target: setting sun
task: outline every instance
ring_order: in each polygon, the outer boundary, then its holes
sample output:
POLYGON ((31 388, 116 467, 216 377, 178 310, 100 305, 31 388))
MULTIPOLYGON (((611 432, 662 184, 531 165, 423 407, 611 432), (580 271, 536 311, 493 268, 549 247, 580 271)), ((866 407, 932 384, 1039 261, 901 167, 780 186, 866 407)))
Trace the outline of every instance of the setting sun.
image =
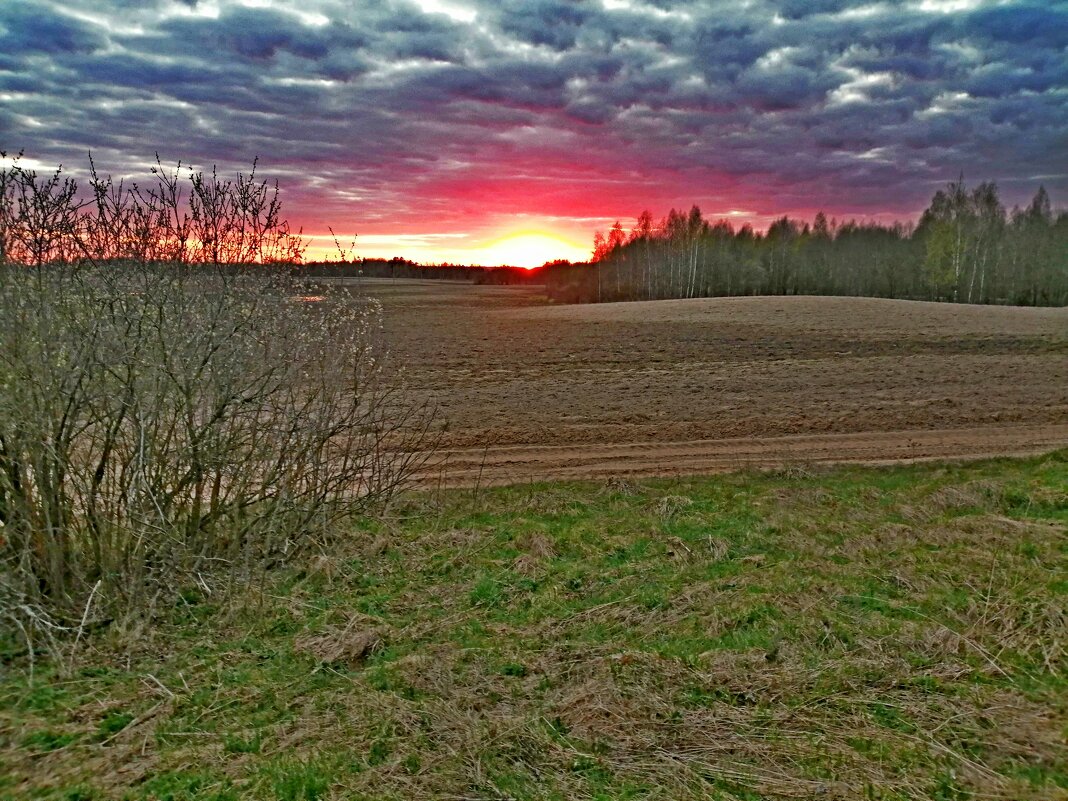
POLYGON ((553 235, 539 232, 523 232, 506 236, 489 244, 482 250, 480 261, 488 265, 506 265, 530 268, 537 267, 547 262, 559 259, 566 259, 572 261, 584 261, 590 258, 590 249, 553 235))

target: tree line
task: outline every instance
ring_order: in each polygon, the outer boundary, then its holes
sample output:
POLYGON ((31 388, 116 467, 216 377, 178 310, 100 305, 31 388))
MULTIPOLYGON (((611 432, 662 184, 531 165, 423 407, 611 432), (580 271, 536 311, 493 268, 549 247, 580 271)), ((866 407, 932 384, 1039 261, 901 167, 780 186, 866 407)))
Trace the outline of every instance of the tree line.
POLYGON ((696 205, 687 212, 673 209, 659 223, 645 210, 628 233, 618 221, 608 232, 595 235, 592 265, 546 272, 549 295, 560 301, 583 302, 768 294, 775 295, 802 294, 866 296, 972 303, 1061 306, 1068 304, 1068 211, 1053 212, 1047 190, 1039 188, 1029 205, 1006 210, 992 181, 968 189, 962 178, 937 192, 917 223, 838 222, 819 212, 810 224, 783 215, 760 234, 748 224, 736 229, 729 221, 707 221, 696 205))
MULTIPOLYGON (((706 219, 696 205, 687 212, 674 209, 658 222, 645 210, 629 232, 619 223, 595 237, 592 264, 551 263, 532 271, 449 265, 430 267, 403 260, 352 260, 303 266, 307 274, 449 279, 488 283, 544 283, 554 301, 583 302, 764 294, 854 295, 961 302, 1059 306, 1068 304, 1068 211, 1053 212, 1047 191, 1040 187, 1028 205, 1007 211, 993 181, 968 188, 962 178, 937 192, 917 223, 838 222, 819 212, 811 223, 782 216, 764 232, 706 219)), ((99 175, 90 158, 87 194, 60 168, 43 175, 20 166, 18 157, 0 170, 0 262, 34 266, 56 263, 133 261, 196 264, 302 263, 307 242, 282 216, 277 183, 258 179, 255 167, 230 179, 211 172, 164 168, 158 159, 144 185, 99 175)))
POLYGON ((310 277, 380 278, 399 279, 464 281, 482 285, 527 285, 544 283, 543 273, 545 267, 530 269, 508 266, 491 267, 475 265, 437 264, 428 265, 397 257, 389 259, 373 258, 360 258, 306 263, 301 269, 303 274, 310 277))

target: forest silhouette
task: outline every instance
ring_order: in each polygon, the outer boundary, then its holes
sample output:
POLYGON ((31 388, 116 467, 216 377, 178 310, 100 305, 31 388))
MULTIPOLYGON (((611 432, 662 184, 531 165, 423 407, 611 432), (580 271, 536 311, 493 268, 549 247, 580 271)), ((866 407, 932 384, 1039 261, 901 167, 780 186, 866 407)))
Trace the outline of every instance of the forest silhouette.
POLYGON ((550 292, 556 299, 577 302, 753 295, 842 295, 990 304, 1057 306, 1068 304, 1068 212, 1053 213, 1048 192, 1040 187, 1027 207, 1006 210, 992 181, 969 190, 962 178, 937 192, 917 223, 836 222, 820 212, 810 224, 784 216, 774 221, 763 234, 746 225, 736 229, 727 221, 709 222, 695 205, 687 212, 673 209, 657 224, 646 210, 628 233, 618 221, 609 231, 595 236, 592 270, 571 269, 550 275, 550 292))

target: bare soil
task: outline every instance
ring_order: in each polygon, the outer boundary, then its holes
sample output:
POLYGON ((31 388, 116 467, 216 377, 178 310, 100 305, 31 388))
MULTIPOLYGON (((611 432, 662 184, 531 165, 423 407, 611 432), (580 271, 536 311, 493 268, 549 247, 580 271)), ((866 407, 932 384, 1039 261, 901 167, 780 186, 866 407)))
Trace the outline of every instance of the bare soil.
POLYGON ((549 305, 538 287, 484 287, 454 282, 365 280, 351 289, 382 301, 386 343, 414 393, 438 406, 445 425, 444 450, 427 468, 427 478, 438 476, 448 483, 501 483, 539 479, 708 472, 809 462, 879 462, 1031 453, 1068 445, 1068 309, 993 307, 862 298, 755 297, 558 306, 549 305))

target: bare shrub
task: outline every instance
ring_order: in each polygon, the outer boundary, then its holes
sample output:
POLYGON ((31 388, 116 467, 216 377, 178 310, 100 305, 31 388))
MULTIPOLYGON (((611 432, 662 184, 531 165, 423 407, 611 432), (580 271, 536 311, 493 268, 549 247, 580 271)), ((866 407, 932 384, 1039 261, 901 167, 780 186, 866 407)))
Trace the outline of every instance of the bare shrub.
POLYGON ((386 379, 372 343, 379 309, 371 302, 311 291, 285 267, 229 270, 128 263, 105 268, 52 266, 43 271, 0 265, 0 599, 5 617, 47 634, 41 625, 74 627, 148 608, 183 584, 246 580, 265 564, 291 555, 338 520, 385 501, 405 482, 430 420, 424 410, 410 406, 386 379))
MULTIPOLYGON (((0 165, 0 262, 15 261, 36 266, 52 261, 69 261, 82 256, 80 230, 83 204, 77 198, 78 186, 75 180, 63 176, 61 166, 48 176, 41 176, 35 171, 20 167, 21 154, 13 158, 11 166, 0 165)), ((7 154, 0 150, 0 163, 7 158, 7 154)))
POLYGON ((238 172, 233 180, 221 178, 215 166, 208 172, 184 168, 180 161, 174 169, 164 168, 158 156, 146 185, 100 176, 91 157, 89 163, 88 198, 81 198, 78 181, 64 174, 61 166, 45 177, 21 165, 21 153, 9 159, 4 151, 0 155, 0 184, 0 260, 34 266, 56 262, 124 260, 222 264, 296 262, 301 259, 306 245, 299 232, 293 232, 283 215, 278 183, 259 179, 255 160, 248 174, 238 172))
POLYGON ((256 178, 256 168, 231 180, 186 168, 164 169, 158 157, 146 186, 101 177, 90 157, 87 198, 60 167, 45 177, 0 154, 0 353, 0 619, 26 639, 33 657, 35 637, 54 649, 57 634, 72 632, 76 644, 87 626, 150 607, 191 581, 211 592, 223 576, 234 582, 298 550, 337 520, 389 500, 425 451, 429 417, 387 382, 373 343, 379 310, 373 303, 309 289, 293 272, 305 245, 282 216, 278 185, 256 178))

